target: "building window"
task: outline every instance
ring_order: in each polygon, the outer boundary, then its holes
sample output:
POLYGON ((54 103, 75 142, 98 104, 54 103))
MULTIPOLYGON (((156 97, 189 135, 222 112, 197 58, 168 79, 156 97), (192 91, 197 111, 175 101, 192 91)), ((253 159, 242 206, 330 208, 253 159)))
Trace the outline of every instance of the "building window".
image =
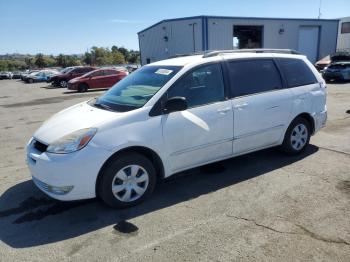
POLYGON ((350 33, 350 22, 343 22, 341 26, 341 34, 350 33))

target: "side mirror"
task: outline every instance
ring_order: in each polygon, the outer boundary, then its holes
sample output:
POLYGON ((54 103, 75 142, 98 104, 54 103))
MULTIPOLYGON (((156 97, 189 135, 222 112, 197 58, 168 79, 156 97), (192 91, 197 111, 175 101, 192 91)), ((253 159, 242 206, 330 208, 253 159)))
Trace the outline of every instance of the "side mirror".
POLYGON ((166 101, 164 106, 163 111, 168 114, 169 113, 174 112, 183 111, 187 109, 187 105, 186 98, 184 97, 172 97, 166 101))

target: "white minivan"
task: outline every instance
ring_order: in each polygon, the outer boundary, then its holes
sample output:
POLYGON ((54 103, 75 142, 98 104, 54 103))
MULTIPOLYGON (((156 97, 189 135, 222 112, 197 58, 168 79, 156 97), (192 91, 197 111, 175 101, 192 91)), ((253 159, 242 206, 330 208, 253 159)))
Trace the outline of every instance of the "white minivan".
POLYGON ((151 194, 158 180, 168 177, 175 173, 198 166, 271 147, 279 146, 289 154, 297 154, 303 151, 308 144, 310 137, 325 125, 327 117, 325 82, 306 57, 287 50, 261 50, 222 51, 210 52, 200 55, 185 56, 161 61, 144 66, 125 78, 100 97, 70 107, 56 114, 44 123, 35 133, 27 146, 27 161, 35 184, 48 195, 58 200, 76 200, 98 197, 112 207, 126 207, 137 204, 151 194))

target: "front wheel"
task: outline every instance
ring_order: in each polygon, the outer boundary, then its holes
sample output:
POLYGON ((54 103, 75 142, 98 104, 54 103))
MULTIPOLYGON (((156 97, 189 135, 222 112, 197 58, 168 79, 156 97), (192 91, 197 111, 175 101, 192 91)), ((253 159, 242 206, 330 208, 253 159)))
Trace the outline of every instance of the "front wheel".
POLYGON ((78 92, 86 92, 88 89, 88 85, 84 83, 83 83, 79 85, 78 88, 78 92))
POLYGON ((135 153, 130 153, 124 156, 119 157, 109 163, 104 169, 102 173, 102 177, 98 186, 98 194, 105 203, 111 207, 122 208, 133 206, 141 202, 151 194, 156 184, 156 173, 153 164, 145 156, 135 153))
POLYGON ((295 155, 300 153, 303 152, 309 143, 311 134, 311 130, 309 122, 305 119, 300 117, 298 118, 297 118, 291 123, 286 132, 282 146, 283 151, 291 155, 295 155))

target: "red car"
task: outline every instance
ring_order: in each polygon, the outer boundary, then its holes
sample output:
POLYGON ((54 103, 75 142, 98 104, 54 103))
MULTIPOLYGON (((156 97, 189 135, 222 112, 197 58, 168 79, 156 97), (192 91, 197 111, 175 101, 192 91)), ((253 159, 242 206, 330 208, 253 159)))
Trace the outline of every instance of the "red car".
POLYGON ((76 67, 72 67, 64 69, 62 72, 49 78, 48 81, 48 82, 52 82, 52 85, 55 86, 60 86, 64 88, 68 86, 67 85, 68 81, 72 79, 83 75, 96 69, 97 68, 86 66, 80 66, 76 67))
POLYGON ((90 72, 82 76, 73 79, 68 82, 68 90, 76 90, 79 92, 84 92, 89 89, 102 88, 106 89, 112 87, 116 83, 128 75, 127 71, 113 69, 106 68, 102 69, 98 69, 90 72))

